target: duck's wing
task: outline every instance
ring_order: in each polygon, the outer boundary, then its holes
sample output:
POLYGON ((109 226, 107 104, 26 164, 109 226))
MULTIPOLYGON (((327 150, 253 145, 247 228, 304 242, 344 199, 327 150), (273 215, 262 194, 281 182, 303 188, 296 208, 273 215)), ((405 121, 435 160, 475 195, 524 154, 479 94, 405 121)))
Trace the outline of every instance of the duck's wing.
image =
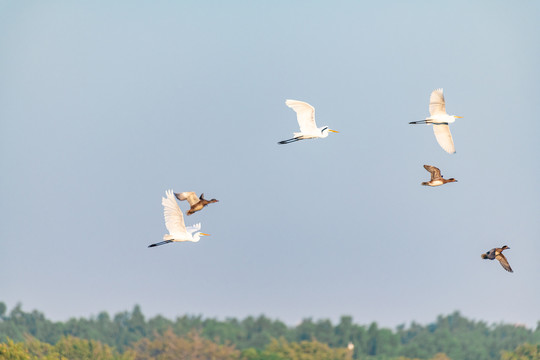
POLYGON ((500 263, 505 270, 509 272, 513 272, 513 271, 504 255, 501 253, 500 253, 494 257, 500 262, 500 263))
POLYGON ((181 236, 186 234, 186 229, 183 214, 176 201, 172 190, 166 190, 167 199, 162 197, 162 204, 164 207, 164 212, 165 224, 168 231, 170 235, 177 236, 181 236))
POLYGON ((187 227, 186 230, 188 233, 193 234, 195 232, 200 231, 201 227, 201 223, 198 223, 187 227))
POLYGON ((451 133, 448 124, 433 124, 434 133, 439 144, 446 152, 451 154, 455 153, 455 149, 451 133))
POLYGON ((430 98, 429 111, 431 116, 441 114, 446 114, 445 103, 443 92, 443 88, 440 88, 435 90, 431 93, 430 98))
POLYGON ((297 119, 300 129, 301 133, 312 133, 317 131, 317 127, 315 121, 314 112, 315 114, 315 109, 308 103, 296 100, 292 100, 288 99, 290 100, 286 100, 286 105, 291 108, 295 111, 297 115, 297 119))
POLYGON ((427 171, 431 173, 431 179, 433 182, 433 180, 442 178, 440 171, 437 167, 429 165, 424 165, 424 167, 427 171))
POLYGON ((198 198, 195 192, 183 192, 181 193, 175 193, 176 198, 180 200, 180 201, 187 200, 188 202, 191 206, 199 202, 199 196, 198 198))

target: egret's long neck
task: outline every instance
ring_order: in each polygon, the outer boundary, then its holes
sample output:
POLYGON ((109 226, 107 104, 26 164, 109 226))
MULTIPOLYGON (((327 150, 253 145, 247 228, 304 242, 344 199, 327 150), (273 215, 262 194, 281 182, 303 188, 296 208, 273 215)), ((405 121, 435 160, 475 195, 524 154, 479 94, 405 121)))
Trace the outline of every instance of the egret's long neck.
POLYGON ((321 137, 323 137, 323 138, 328 136, 329 135, 328 126, 325 126, 320 128, 321 132, 321 137))

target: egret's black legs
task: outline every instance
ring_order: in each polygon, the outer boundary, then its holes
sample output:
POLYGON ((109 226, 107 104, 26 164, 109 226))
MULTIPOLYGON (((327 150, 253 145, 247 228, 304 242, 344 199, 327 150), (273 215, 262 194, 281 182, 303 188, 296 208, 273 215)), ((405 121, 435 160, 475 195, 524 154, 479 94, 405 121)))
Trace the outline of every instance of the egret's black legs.
POLYGON ((166 240, 164 241, 152 244, 147 247, 151 248, 149 247, 154 247, 166 244, 174 241, 172 240, 166 240))
POLYGON ((303 139, 300 138, 293 138, 289 139, 278 142, 278 144, 287 144, 301 140, 303 139))

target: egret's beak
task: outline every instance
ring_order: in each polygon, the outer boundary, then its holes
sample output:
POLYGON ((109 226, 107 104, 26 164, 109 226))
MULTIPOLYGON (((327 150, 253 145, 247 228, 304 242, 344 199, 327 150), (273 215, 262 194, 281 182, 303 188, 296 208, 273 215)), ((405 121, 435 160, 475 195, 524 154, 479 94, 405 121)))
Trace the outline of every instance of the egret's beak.
POLYGON ((453 116, 456 118, 463 118, 463 116, 453 116))
POLYGON ((329 129, 327 130, 330 132, 338 133, 340 132, 335 130, 329 129))
POLYGON ((208 236, 210 236, 210 234, 203 233, 199 233, 199 235, 208 236))

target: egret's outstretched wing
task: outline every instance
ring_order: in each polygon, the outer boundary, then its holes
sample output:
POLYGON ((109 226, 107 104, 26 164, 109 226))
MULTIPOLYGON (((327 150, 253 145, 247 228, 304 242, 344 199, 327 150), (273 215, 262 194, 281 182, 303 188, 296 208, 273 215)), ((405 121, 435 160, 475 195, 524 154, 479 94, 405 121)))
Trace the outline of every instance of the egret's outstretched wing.
POLYGON ((198 223, 187 227, 186 230, 188 233, 192 234, 197 231, 200 231, 201 227, 201 223, 198 223))
POLYGON ((300 130, 303 133, 313 133, 317 131, 317 128, 314 117, 315 109, 308 103, 296 100, 286 100, 286 105, 291 108, 296 112, 297 116, 297 120, 299 124, 300 130))
POLYGON ((437 141, 442 148, 447 152, 451 154, 456 153, 451 133, 448 124, 433 124, 433 128, 437 141))
POLYGON ((169 234, 175 236, 182 235, 186 234, 186 229, 182 212, 178 205, 176 201, 172 190, 166 190, 167 199, 162 197, 162 204, 164 207, 164 212, 165 224, 169 234))
POLYGON ((440 179, 441 177, 441 175, 440 171, 437 167, 428 165, 424 165, 424 167, 427 171, 431 173, 431 180, 440 179))
POLYGON ((500 253, 494 257, 498 260, 505 270, 509 272, 513 272, 513 271, 504 255, 501 253, 500 253))
POLYGON ((442 88, 434 90, 431 94, 430 99, 429 109, 430 115, 446 114, 445 103, 445 102, 443 94, 443 90, 442 88))
POLYGON ((199 196, 198 198, 195 192, 183 192, 181 193, 175 193, 176 198, 181 201, 186 200, 187 200, 190 205, 193 205, 199 202, 199 196))

